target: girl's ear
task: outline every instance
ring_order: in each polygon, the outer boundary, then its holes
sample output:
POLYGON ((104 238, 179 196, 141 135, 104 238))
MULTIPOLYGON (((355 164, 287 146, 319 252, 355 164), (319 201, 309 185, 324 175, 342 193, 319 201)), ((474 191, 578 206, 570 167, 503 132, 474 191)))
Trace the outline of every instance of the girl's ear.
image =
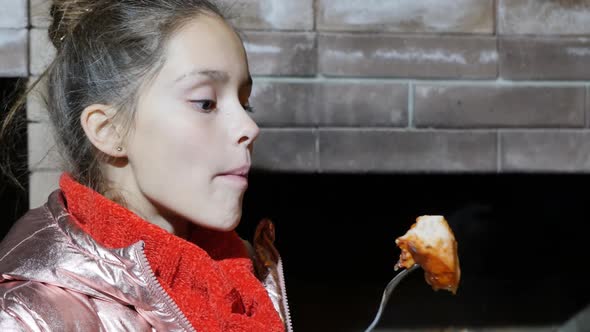
POLYGON ((115 113, 113 109, 110 106, 101 104, 94 104, 85 108, 82 113, 80 118, 81 124, 87 137, 96 148, 109 156, 118 158, 127 156, 120 136, 115 125, 112 120, 115 113))

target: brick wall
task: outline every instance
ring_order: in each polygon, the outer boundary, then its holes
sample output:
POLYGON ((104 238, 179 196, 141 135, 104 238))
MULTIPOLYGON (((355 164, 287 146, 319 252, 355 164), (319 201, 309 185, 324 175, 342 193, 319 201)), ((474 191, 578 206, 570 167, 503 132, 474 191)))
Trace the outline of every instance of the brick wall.
MULTIPOLYGON (((252 102, 258 111, 253 115, 263 129, 256 148, 255 163, 258 168, 277 171, 316 172, 586 172, 590 169, 589 91, 590 69, 590 0, 282 0, 221 0, 232 7, 233 21, 242 31, 255 83, 252 102)), ((0 76, 38 76, 54 53, 46 37, 48 0, 4 0, 0 9, 0 76)), ((39 204, 54 185, 57 174, 57 153, 47 151, 53 145, 48 137, 47 119, 37 99, 31 98, 28 105, 32 206, 39 204)))

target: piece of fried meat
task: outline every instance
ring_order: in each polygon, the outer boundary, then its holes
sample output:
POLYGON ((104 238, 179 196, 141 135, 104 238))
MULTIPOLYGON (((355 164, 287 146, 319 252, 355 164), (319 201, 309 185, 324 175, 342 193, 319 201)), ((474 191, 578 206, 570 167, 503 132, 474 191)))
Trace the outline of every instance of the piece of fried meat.
POLYGON ((410 269, 414 264, 418 264, 425 270, 425 278, 428 284, 435 290, 444 289, 456 294, 460 279, 460 268, 456 241, 454 235, 447 222, 443 216, 432 216, 427 215, 418 217, 406 234, 396 239, 396 244, 401 248, 401 254, 399 260, 395 266, 395 270, 402 268, 410 269))

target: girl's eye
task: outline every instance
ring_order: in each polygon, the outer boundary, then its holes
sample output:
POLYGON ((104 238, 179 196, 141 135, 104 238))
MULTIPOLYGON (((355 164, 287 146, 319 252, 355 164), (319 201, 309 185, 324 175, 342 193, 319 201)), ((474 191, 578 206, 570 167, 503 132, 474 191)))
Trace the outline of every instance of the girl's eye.
POLYGON ((192 104, 202 111, 206 113, 208 113, 216 109, 216 102, 212 100, 194 100, 189 102, 193 103, 192 104))

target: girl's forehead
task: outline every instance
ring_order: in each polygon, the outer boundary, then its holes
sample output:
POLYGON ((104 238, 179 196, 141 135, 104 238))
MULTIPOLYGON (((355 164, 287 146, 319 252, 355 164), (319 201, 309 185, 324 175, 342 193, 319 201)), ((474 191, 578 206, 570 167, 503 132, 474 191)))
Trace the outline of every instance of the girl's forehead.
POLYGON ((235 51, 239 51, 243 49, 241 40, 233 28, 227 24, 225 20, 217 16, 205 15, 201 15, 186 23, 178 30, 173 34, 169 44, 171 48, 182 48, 186 46, 197 48, 203 53, 209 50, 225 50, 232 49, 235 51))
POLYGON ((198 68, 228 72, 231 74, 235 70, 241 71, 243 67, 247 67, 246 54, 241 40, 233 29, 222 18, 204 15, 193 20, 186 24, 174 34, 168 43, 166 53, 167 65, 176 66, 185 66, 181 70, 186 72, 188 65, 192 68, 198 68))

